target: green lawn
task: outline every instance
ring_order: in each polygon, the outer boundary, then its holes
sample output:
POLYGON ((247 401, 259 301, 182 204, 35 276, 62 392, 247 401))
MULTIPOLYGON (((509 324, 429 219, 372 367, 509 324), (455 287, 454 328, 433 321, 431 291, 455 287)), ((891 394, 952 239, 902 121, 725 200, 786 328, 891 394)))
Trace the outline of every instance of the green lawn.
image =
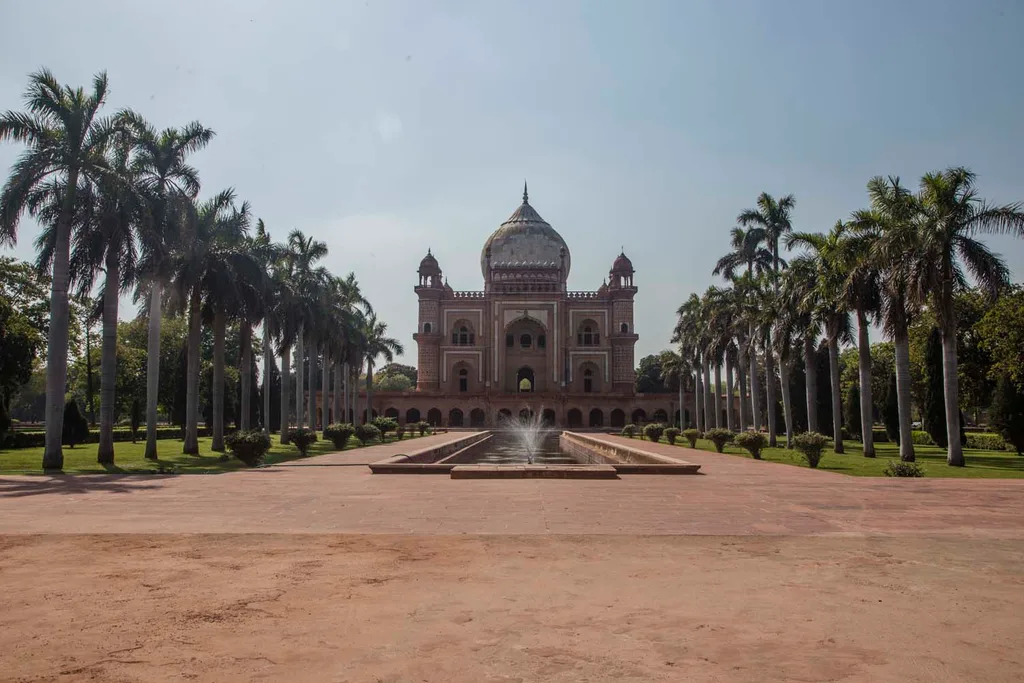
MULTIPOLYGON (((115 443, 115 466, 106 467, 97 463, 98 444, 81 445, 74 448, 64 447, 64 473, 72 474, 93 473, 151 473, 214 474, 247 468, 242 462, 232 457, 221 462, 222 454, 211 450, 211 438, 199 438, 200 454, 195 456, 182 454, 182 441, 178 439, 164 439, 157 442, 160 459, 155 462, 144 459, 145 441, 115 443)), ((43 447, 0 450, 0 474, 41 474, 43 447)), ((292 445, 281 445, 279 435, 272 435, 273 446, 264 461, 269 465, 299 458, 298 450, 292 445)), ((320 439, 309 448, 309 457, 338 451, 331 442, 320 439)), ((344 450, 360 448, 358 440, 352 437, 344 450)), ((395 434, 389 434, 387 442, 395 441, 395 434)), ((405 439, 414 438, 407 435, 405 439)))
MULTIPOLYGON (((934 446, 915 446, 916 461, 923 469, 926 477, 1007 478, 1024 478, 1024 458, 1012 452, 976 449, 964 449, 967 466, 962 468, 946 466, 946 453, 944 449, 934 446)), ((889 460, 899 459, 898 446, 892 443, 876 443, 876 458, 863 458, 860 442, 845 441, 845 454, 836 454, 831 450, 826 450, 817 468, 855 476, 881 476, 889 460)), ((807 467, 806 461, 798 451, 781 448, 767 448, 762 453, 763 460, 807 467)), ((725 453, 750 458, 748 452, 730 443, 725 449, 725 453)), ((697 442, 697 449, 714 452, 715 448, 711 441, 702 439, 697 442)), ((680 437, 675 445, 688 446, 687 441, 680 437)), ((785 438, 780 438, 781 443, 785 443, 785 438)))

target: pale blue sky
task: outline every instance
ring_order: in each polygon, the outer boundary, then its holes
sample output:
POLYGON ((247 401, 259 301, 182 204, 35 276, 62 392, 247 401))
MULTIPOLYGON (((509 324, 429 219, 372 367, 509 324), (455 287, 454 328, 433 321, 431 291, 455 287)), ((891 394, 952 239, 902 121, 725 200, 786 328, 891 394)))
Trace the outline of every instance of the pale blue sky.
MULTIPOLYGON (((897 174, 912 183, 926 170, 964 164, 978 172, 983 196, 1002 202, 1024 199, 1023 3, 1015 2, 764 0, 634 2, 357 0, 196 2, 9 0, 0 4, 0 109, 19 108, 27 73, 45 64, 64 82, 86 84, 93 73, 106 68, 111 80, 110 110, 130 105, 161 127, 198 119, 219 133, 209 148, 195 157, 207 194, 233 185, 280 240, 294 227, 328 242, 332 251, 326 265, 339 274, 352 270, 392 331, 407 346, 406 362, 415 363, 415 268, 430 246, 455 289, 480 289, 479 252, 486 237, 516 208, 524 176, 530 181, 531 203, 563 235, 572 253, 571 289, 596 289, 622 245, 636 266, 638 357, 667 347, 678 303, 713 282, 710 272, 737 214, 762 192, 797 195, 796 229, 823 230, 865 203, 864 184, 874 174, 897 174)), ((1024 242, 1002 238, 990 242, 1009 262, 1018 280, 1024 272, 1024 242)), ((15 254, 28 259, 36 229, 25 222, 15 254)), ((18 147, 2 145, 0 167, 5 173, 18 147)))

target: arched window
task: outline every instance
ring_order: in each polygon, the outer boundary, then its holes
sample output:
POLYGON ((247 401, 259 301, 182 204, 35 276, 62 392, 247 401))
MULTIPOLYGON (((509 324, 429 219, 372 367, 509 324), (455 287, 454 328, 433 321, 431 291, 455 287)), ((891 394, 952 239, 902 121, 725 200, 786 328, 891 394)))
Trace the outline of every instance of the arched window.
POLYGON ((427 322, 428 323, 424 323, 423 328, 424 333, 428 334, 431 333, 431 329, 432 329, 431 323, 427 322))
POLYGON ((593 373, 589 368, 584 371, 584 393, 591 393, 593 390, 593 373))
POLYGON ((461 325, 452 331, 451 338, 451 343, 454 345, 472 345, 475 343, 474 334, 470 328, 466 325, 461 325))
POLYGON ((540 350, 546 348, 546 336, 542 334, 537 336, 537 346, 540 350))
POLYGON ((468 370, 464 368, 459 371, 459 392, 468 392, 468 370))
POLYGON ((598 328, 592 323, 586 322, 578 329, 577 338, 577 344, 580 346, 597 346, 600 342, 598 328))
POLYGON ((623 322, 622 324, 621 322, 620 330, 622 334, 627 334, 629 331, 629 327, 627 323, 623 322))
POLYGON ((520 344, 521 348, 526 349, 530 348, 532 343, 532 338, 530 334, 525 333, 520 336, 520 344))

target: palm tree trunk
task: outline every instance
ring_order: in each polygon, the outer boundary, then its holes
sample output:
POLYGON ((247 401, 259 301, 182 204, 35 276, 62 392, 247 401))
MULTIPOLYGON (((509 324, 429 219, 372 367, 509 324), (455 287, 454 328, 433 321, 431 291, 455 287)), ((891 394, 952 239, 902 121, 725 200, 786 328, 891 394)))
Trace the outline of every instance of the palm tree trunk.
POLYGON ((746 415, 747 405, 747 390, 746 373, 743 362, 746 357, 745 349, 741 349, 740 354, 737 359, 737 365, 736 367, 739 393, 738 400, 738 409, 739 431, 743 431, 747 429, 749 423, 746 415))
POLYGON ((838 343, 838 331, 828 334, 828 344, 830 367, 830 376, 832 399, 834 452, 838 454, 844 453, 842 433, 842 410, 838 343))
POLYGON ((345 420, 342 416, 342 400, 343 368, 342 364, 336 361, 334 365, 334 376, 333 405, 332 416, 335 423, 345 422, 345 420))
POLYGON ((704 411, 704 405, 705 398, 703 390, 702 372, 699 366, 695 370, 695 390, 694 394, 695 402, 695 422, 697 430, 702 433, 705 432, 704 411))
POLYGON ((198 439, 199 397, 200 347, 201 321, 200 314, 200 290, 198 285, 194 285, 190 294, 187 363, 185 434, 183 453, 197 455, 199 451, 198 439))
POLYGON ((731 431, 736 431, 734 418, 733 399, 734 386, 733 379, 733 370, 731 360, 727 352, 725 359, 726 390, 725 403, 727 429, 731 431))
POLYGON ((113 435, 115 406, 115 391, 117 363, 117 324, 120 277, 120 267, 117 250, 108 246, 106 260, 106 273, 103 297, 102 328, 100 408, 100 428, 97 461, 101 464, 113 464, 115 459, 113 435))
POLYGON ((296 401, 296 426, 300 429, 304 427, 303 410, 304 398, 304 356, 305 352, 304 335, 303 329, 300 327, 298 331, 295 349, 296 401))
POLYGON ((69 328, 69 314, 68 291, 71 228, 77 183, 79 173, 77 168, 71 168, 68 173, 66 187, 70 190, 65 195, 57 223, 51 287, 49 329, 47 350, 45 427, 46 433, 42 468, 59 470, 63 468, 62 434, 67 374, 67 359, 69 328))
POLYGON ((158 403, 159 393, 160 335, 162 320, 162 283, 154 278, 150 294, 150 303, 148 327, 147 362, 147 378, 146 439, 145 458, 153 460, 158 459, 157 437, 158 403))
POLYGON ((716 359, 714 367, 714 382, 713 392, 714 402, 713 402, 715 417, 714 423, 716 428, 722 427, 721 420, 722 407, 721 400, 721 365, 716 359))
POLYGON ((776 384, 774 354, 772 350, 770 332, 765 336, 765 365, 766 397, 767 405, 766 410, 768 425, 769 447, 777 447, 776 418, 776 384))
POLYGON ((751 418, 754 431, 760 431, 761 425, 759 406, 759 397, 760 387, 757 357, 756 344, 753 340, 753 326, 751 326, 751 342, 749 346, 750 368, 749 374, 750 380, 751 418))
POLYGON ((803 341, 803 346, 805 373, 805 388, 807 408, 807 431, 812 432, 818 432, 817 397, 816 357, 814 345, 814 337, 810 334, 805 334, 803 341))
POLYGON ((252 360, 252 328, 247 320, 240 320, 240 338, 241 349, 240 388, 241 392, 239 429, 244 430, 251 429, 251 404, 252 360))
POLYGON ((958 365, 955 330, 949 330, 947 324, 940 327, 942 347, 943 377, 947 435, 948 440, 947 465, 961 467, 966 466, 960 438, 960 419, 958 401, 958 365))
POLYGON ((684 403, 685 387, 685 375, 680 371, 679 380, 679 394, 678 398, 679 402, 679 417, 677 423, 677 428, 681 430, 684 429, 683 420, 685 409, 684 403))
POLYGON ((282 346, 280 350, 281 360, 281 386, 280 409, 281 414, 280 423, 280 436, 281 444, 285 445, 290 442, 289 435, 289 428, 290 424, 289 415, 289 407, 291 376, 291 347, 287 346, 282 346))
POLYGON ((779 367, 786 433, 786 448, 789 449, 793 448, 793 407, 791 399, 790 374, 790 364, 789 360, 780 358, 779 363, 779 367))
POLYGON ((315 430, 317 427, 316 404, 316 373, 318 357, 316 340, 311 338, 308 344, 308 386, 307 395, 308 417, 308 424, 309 428, 315 430))
POLYGON ((714 408, 713 398, 711 392, 711 382, 710 363, 705 359, 703 363, 703 371, 704 393, 703 397, 704 415, 705 428, 710 430, 715 423, 712 413, 714 408))
POLYGON ((343 416, 340 422, 345 423, 350 422, 350 397, 349 393, 350 379, 350 367, 348 362, 344 362, 343 367, 342 379, 343 385, 343 416))
POLYGON ((873 440, 873 427, 871 374, 871 365, 870 346, 867 315, 858 309, 857 313, 858 323, 858 350, 860 393, 860 403, 863 456, 872 458, 876 456, 873 440))
POLYGON ((224 440, 224 431, 225 383, 224 379, 225 361, 226 314, 218 309, 214 312, 213 327, 213 384, 211 392, 212 402, 212 415, 213 429, 211 449, 220 452, 225 451, 224 440))
POLYGON ((323 354, 323 362, 321 384, 321 407, 320 428, 323 429, 329 424, 330 374, 330 368, 331 366, 326 348, 323 354))
POLYGON ((272 363, 272 356, 270 335, 268 322, 264 319, 263 326, 263 398, 263 409, 262 413, 263 423, 263 434, 270 435, 271 385, 272 363))
POLYGON ((368 360, 367 363, 367 372, 366 389, 367 397, 366 420, 367 423, 372 422, 373 418, 372 399, 372 367, 373 369, 372 361, 368 360))
POLYGON ((904 329, 897 332, 894 336, 895 366, 900 438, 900 460, 907 462, 914 462, 916 458, 912 435, 911 390, 909 346, 908 332, 904 329))

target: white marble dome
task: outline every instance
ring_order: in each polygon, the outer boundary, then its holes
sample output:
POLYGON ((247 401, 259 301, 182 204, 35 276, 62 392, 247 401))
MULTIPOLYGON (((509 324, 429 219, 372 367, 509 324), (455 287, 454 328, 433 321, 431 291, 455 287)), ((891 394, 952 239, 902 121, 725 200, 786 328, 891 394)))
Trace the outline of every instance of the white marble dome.
POLYGON ((504 269, 515 268, 558 267, 564 250, 565 266, 563 278, 568 276, 571 260, 568 248, 563 238, 537 212, 528 202, 528 194, 524 185, 523 202, 512 214, 486 241, 481 254, 481 269, 485 279, 487 278, 487 253, 490 248, 491 267, 504 269))

